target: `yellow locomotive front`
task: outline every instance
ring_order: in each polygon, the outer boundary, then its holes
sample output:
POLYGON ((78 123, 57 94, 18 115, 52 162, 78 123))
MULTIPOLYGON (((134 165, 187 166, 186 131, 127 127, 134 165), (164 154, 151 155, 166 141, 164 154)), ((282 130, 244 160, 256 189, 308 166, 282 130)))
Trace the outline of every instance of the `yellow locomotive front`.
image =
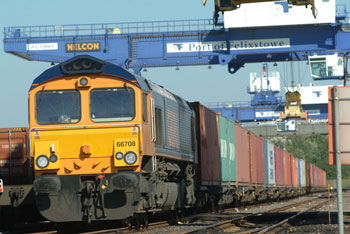
POLYGON ((119 67, 88 56, 79 56, 47 70, 34 81, 29 93, 29 117, 31 136, 31 152, 35 167, 34 189, 36 193, 36 204, 42 215, 48 219, 57 222, 80 221, 89 221, 107 219, 124 219, 133 215, 137 208, 140 197, 140 171, 143 153, 153 150, 144 146, 142 139, 151 140, 151 130, 148 123, 150 116, 147 108, 149 97, 147 89, 142 89, 142 84, 130 73, 119 67))

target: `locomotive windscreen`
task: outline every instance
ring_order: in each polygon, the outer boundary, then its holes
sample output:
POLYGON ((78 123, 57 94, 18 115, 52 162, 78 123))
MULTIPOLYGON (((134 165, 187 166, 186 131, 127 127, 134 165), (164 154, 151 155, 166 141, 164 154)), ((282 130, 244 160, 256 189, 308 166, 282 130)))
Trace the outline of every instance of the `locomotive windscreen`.
POLYGON ((36 104, 35 108, 36 112, 36 119, 38 123, 43 125, 52 124, 70 124, 79 122, 81 118, 81 108, 80 93, 75 90, 52 90, 48 91, 41 91, 36 94, 36 104))
POLYGON ((130 121, 134 119, 135 115, 135 97, 134 90, 129 87, 119 87, 117 88, 113 88, 93 89, 90 94, 91 116, 91 120, 95 122, 100 122, 123 121, 130 121))

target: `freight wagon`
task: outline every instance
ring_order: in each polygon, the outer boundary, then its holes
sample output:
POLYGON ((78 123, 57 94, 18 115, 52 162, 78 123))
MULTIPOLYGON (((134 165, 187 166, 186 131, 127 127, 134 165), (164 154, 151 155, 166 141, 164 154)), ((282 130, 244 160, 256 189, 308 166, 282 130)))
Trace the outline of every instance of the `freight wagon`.
POLYGON ((15 219, 12 215, 16 215, 16 219, 23 220, 27 220, 33 216, 33 212, 24 212, 28 210, 35 210, 33 202, 34 194, 32 186, 34 175, 31 158, 29 152, 29 130, 25 127, 19 127, 17 128, 0 128, 0 225, 13 223, 15 219))
MULTIPOLYGON (((319 184, 315 183, 317 177, 315 166, 302 160, 297 158, 273 145, 270 141, 257 136, 253 133, 243 128, 228 118, 216 113, 197 102, 191 104, 200 123, 198 128, 199 156, 199 164, 198 166, 201 170, 199 178, 200 188, 200 195, 215 198, 215 203, 222 205, 234 203, 253 203, 259 201, 288 198, 309 192, 324 189, 327 181, 319 179, 319 184), (307 178, 308 172, 311 177, 309 181, 307 178)), ((320 168, 318 173, 323 175, 325 174, 320 168)))

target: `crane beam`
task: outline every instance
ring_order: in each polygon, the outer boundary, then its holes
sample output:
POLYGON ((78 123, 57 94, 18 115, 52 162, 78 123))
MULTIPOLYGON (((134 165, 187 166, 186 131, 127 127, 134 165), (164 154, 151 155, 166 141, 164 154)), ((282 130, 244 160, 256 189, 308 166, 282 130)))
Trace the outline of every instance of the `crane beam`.
POLYGON ((111 24, 31 26, 21 27, 10 27, 4 28, 4 51, 28 60, 59 63, 79 54, 87 54, 132 69, 138 72, 145 67, 155 67, 209 65, 218 64, 227 65, 229 73, 234 73, 246 63, 303 60, 307 60, 309 55, 318 54, 346 53, 350 51, 350 30, 347 24, 300 25, 248 28, 236 28, 226 29, 222 26, 213 25, 213 20, 193 20, 191 21, 169 21, 111 24))

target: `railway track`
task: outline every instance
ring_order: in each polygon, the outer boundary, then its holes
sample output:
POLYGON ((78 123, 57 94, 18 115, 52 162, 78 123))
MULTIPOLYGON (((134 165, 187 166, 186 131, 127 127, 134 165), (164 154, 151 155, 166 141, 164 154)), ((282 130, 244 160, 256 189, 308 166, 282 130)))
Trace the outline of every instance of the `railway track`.
MULTIPOLYGON (((221 232, 228 231, 231 233, 264 233, 269 231, 273 228, 277 228, 295 219, 304 213, 312 210, 328 202, 328 200, 320 202, 321 198, 317 197, 301 201, 294 199, 287 201, 292 204, 283 205, 282 207, 266 208, 270 205, 276 205, 277 202, 262 206, 265 210, 261 212, 248 212, 258 206, 254 205, 248 206, 241 212, 237 212, 237 209, 231 208, 214 213, 199 214, 187 217, 184 218, 183 222, 179 222, 175 225, 170 225, 167 221, 163 221, 150 223, 146 227, 141 225, 137 228, 124 227, 120 228, 107 228, 102 230, 90 231, 83 231, 77 232, 76 229, 71 233, 90 234, 99 234, 116 233, 120 234, 127 233, 139 233, 141 229, 143 234, 155 233, 187 234, 201 232, 221 232), (301 206, 308 207, 301 210, 296 208, 301 206)), ((48 234, 65 233, 65 231, 61 232, 54 228, 52 230, 47 227, 45 231, 32 231, 28 230, 24 232, 23 229, 11 232, 7 232, 12 234, 17 233, 48 234)))
POLYGON ((311 211, 329 202, 328 200, 324 201, 318 197, 317 198, 309 199, 308 200, 286 205, 281 207, 270 209, 263 212, 248 214, 241 214, 237 216, 237 214, 229 220, 214 222, 211 224, 195 228, 191 228, 177 232, 171 232, 171 234, 188 234, 197 233, 208 232, 212 231, 213 233, 224 232, 228 232, 237 234, 260 233, 260 234, 268 232, 277 228, 299 217, 303 214, 307 212, 311 211), (282 215, 278 212, 285 212, 291 209, 294 209, 301 206, 306 206, 308 207, 298 212, 289 212, 282 215), (259 219, 258 224, 250 222, 253 219, 259 219), (282 216, 283 220, 280 220, 282 216), (266 222, 262 222, 263 219, 266 222))

